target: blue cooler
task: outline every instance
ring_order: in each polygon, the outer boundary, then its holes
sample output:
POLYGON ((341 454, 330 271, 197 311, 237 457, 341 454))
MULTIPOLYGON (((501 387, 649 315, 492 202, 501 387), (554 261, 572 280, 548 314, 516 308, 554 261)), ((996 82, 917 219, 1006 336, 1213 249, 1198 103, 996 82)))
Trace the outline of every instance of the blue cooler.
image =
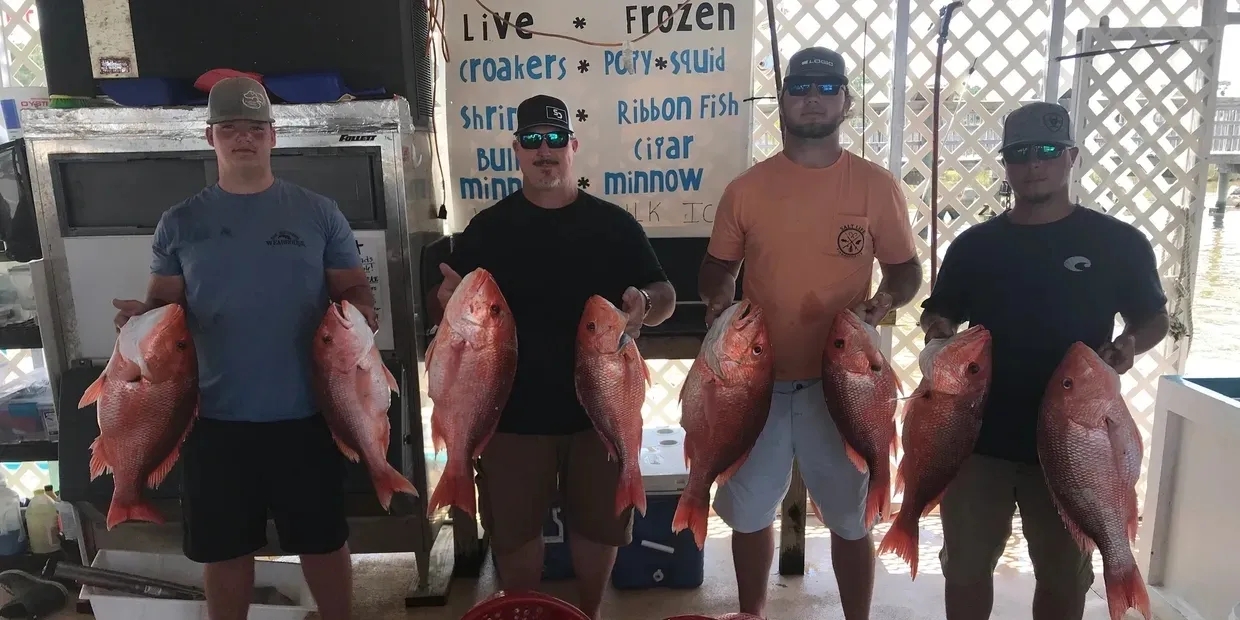
POLYGON ((620 590, 636 590, 664 587, 676 589, 698 588, 704 580, 704 552, 698 549, 691 532, 672 533, 671 526, 677 505, 688 478, 683 449, 684 430, 677 426, 644 429, 641 468, 647 499, 647 515, 635 514, 632 544, 619 549, 611 579, 613 587, 620 590))

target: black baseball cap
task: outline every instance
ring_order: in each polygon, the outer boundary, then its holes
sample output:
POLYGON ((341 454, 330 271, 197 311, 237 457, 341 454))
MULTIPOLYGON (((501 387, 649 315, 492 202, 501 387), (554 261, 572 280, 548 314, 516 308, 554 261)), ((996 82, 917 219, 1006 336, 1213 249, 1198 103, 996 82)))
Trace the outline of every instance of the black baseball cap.
POLYGON ((796 52, 790 59, 785 74, 786 78, 832 78, 844 83, 848 83, 845 60, 841 54, 822 47, 809 47, 796 52))
POLYGON ((548 95, 537 95, 524 100, 517 108, 517 129, 515 133, 522 133, 536 126, 550 126, 572 132, 569 114, 567 107, 562 100, 548 95))

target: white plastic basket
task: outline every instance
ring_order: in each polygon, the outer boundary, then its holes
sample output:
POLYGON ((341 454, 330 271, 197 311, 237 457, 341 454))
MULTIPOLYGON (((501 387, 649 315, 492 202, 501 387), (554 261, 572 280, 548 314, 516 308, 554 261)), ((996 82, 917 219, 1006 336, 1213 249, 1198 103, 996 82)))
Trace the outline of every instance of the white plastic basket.
MULTIPOLYGON (((207 620, 207 609, 205 601, 189 601, 149 598, 84 586, 80 597, 89 600, 96 620, 207 620)), ((255 587, 272 586, 293 601, 295 605, 251 605, 249 620, 302 620, 317 609, 298 563, 257 561, 255 568, 255 587)), ((203 587, 203 565, 192 561, 182 555, 110 550, 100 550, 91 566, 200 587, 203 587)))

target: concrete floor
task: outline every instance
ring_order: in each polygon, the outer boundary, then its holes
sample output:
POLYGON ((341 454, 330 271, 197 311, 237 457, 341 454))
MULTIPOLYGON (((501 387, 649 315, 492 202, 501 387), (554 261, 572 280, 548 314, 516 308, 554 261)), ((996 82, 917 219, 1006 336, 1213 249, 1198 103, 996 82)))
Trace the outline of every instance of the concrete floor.
MULTIPOLYGON (((358 556, 355 560, 355 618, 370 620, 458 620, 474 602, 491 594, 496 584, 490 573, 475 581, 458 580, 453 584, 450 603, 446 607, 406 610, 402 600, 415 576, 415 565, 411 554, 358 556)), ((687 591, 609 592, 603 612, 604 619, 661 620, 673 615, 692 613, 715 615, 735 611, 735 590, 728 529, 714 517, 706 549, 707 567, 703 587, 687 591)), ((906 565, 894 556, 880 556, 871 620, 942 620, 942 580, 936 557, 941 544, 939 521, 933 516, 923 519, 919 578, 910 582, 906 565)), ((768 620, 842 619, 837 588, 830 568, 829 535, 825 528, 811 526, 807 534, 807 569, 805 577, 785 578, 772 573, 768 620)), ((1018 519, 1014 524, 1014 534, 997 571, 993 620, 1024 620, 1029 619, 1033 585, 1032 571, 1018 519)), ((1098 559, 1095 553, 1096 587, 1087 604, 1085 620, 1108 620, 1098 559)), ((574 598, 572 582, 548 583, 546 591, 571 602, 574 598)), ((88 616, 65 612, 51 618, 55 620, 84 619, 88 616)), ((1171 616, 1157 616, 1161 620, 1170 620, 1171 616)), ((1133 611, 1127 618, 1140 618, 1133 611)), ((875 533, 881 537, 885 525, 875 533)))

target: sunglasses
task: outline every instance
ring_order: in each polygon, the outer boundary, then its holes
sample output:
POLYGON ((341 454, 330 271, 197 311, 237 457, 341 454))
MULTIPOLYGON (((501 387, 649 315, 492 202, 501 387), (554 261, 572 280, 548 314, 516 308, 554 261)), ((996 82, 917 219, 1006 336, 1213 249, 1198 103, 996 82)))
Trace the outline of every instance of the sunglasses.
POLYGON ((812 88, 816 88, 818 93, 823 96, 832 96, 837 94, 843 90, 845 84, 838 82, 817 83, 817 82, 802 80, 796 80, 794 81, 785 81, 784 85, 786 93, 792 96, 800 97, 808 95, 812 88))
POLYGON ((532 132, 522 133, 517 136, 518 142, 523 149, 532 150, 538 149, 545 141, 549 148, 556 149, 564 148, 569 142, 571 135, 568 131, 551 131, 546 133, 532 132))
POLYGON ((1063 146, 1047 144, 1041 145, 1031 145, 1012 148, 1006 150, 1002 152, 1002 157, 1004 162, 1010 164, 1020 164, 1027 163, 1035 157, 1039 160, 1044 161, 1052 160, 1061 156, 1067 149, 1063 146))

